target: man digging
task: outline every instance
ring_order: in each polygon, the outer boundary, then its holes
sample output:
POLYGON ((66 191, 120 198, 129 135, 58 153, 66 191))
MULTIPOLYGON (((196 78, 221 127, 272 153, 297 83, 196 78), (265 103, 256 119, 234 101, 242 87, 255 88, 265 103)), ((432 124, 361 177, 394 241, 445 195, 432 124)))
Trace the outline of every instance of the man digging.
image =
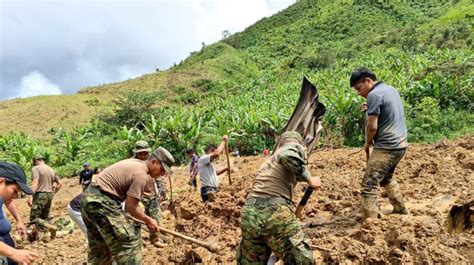
POLYGON ((201 186, 201 197, 203 202, 212 201, 214 195, 218 190, 219 182, 218 175, 220 175, 228 170, 228 167, 224 167, 216 170, 212 162, 215 159, 221 154, 222 154, 224 150, 228 140, 228 136, 224 135, 220 144, 218 148, 213 144, 208 144, 205 149, 205 155, 201 156, 198 161, 198 169, 200 178, 201 186))
POLYGON ((121 203, 125 201, 125 209, 131 216, 147 225, 148 229, 155 232, 159 230, 157 221, 139 209, 139 202, 143 198, 147 183, 150 177, 155 179, 170 171, 170 167, 174 164, 174 158, 165 148, 159 147, 144 161, 134 158, 120 161, 106 168, 92 181, 81 202, 81 212, 86 225, 89 245, 88 262, 94 264, 111 264, 113 259, 118 264, 141 264, 141 240, 134 224, 127 219, 121 208, 121 203))
POLYGON ((282 134, 279 145, 274 154, 261 165, 241 212, 241 221, 242 239, 236 254, 237 264, 266 264, 272 251, 287 264, 310 264, 314 262, 311 249, 307 243, 303 232, 297 221, 292 205, 292 195, 297 182, 307 182, 310 188, 315 189, 320 187, 320 178, 311 176, 306 166, 307 162, 307 150, 302 144, 302 137, 297 131, 290 131, 282 134))
POLYGON ((379 213, 377 198, 377 185, 383 186, 393 207, 393 213, 400 214, 408 214, 398 183, 393 176, 396 166, 405 154, 408 145, 403 104, 397 91, 392 87, 387 85, 381 81, 377 82, 376 75, 366 68, 361 68, 354 71, 350 78, 350 84, 357 92, 361 96, 367 99, 367 104, 362 105, 362 110, 366 112, 367 118, 365 143, 364 150, 369 158, 363 179, 361 184, 362 204, 362 221, 364 222, 369 218, 377 218, 379 213), (369 157, 370 146, 373 146, 373 150, 369 157))

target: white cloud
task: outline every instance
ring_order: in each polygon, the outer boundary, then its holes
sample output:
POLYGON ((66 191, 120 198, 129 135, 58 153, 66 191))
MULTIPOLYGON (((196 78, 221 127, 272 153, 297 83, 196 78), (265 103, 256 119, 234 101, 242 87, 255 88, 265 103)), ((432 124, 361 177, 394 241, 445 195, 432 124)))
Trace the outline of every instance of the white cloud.
POLYGON ((57 95, 62 93, 59 87, 52 83, 41 73, 37 71, 33 71, 21 79, 20 87, 18 93, 18 97, 28 97, 40 95, 57 95))
POLYGON ((18 1, 0 0, 0 65, 10 67, 0 67, 0 100, 18 96, 19 86, 23 78, 36 71, 47 77, 48 82, 60 87, 63 93, 74 93, 82 87, 114 82, 154 72, 156 68, 163 70, 184 59, 193 51, 200 50, 202 42, 209 44, 222 39, 222 31, 228 30, 232 33, 243 30, 263 17, 271 15, 295 2, 295 0, 142 0, 138 1, 124 0, 99 0, 95 1, 83 0, 24 0, 18 1))

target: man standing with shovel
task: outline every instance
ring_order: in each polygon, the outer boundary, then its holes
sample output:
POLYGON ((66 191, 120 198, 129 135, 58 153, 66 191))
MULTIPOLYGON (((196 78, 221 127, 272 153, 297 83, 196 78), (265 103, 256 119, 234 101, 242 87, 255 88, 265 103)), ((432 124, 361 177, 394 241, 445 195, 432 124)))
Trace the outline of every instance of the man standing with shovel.
POLYGON ((397 182, 393 177, 394 171, 399 162, 405 154, 408 145, 403 104, 398 93, 393 87, 389 86, 382 82, 378 82, 375 74, 366 68, 361 68, 354 71, 350 78, 350 84, 357 92, 361 96, 367 99, 367 104, 362 106, 362 110, 367 112, 366 135, 364 149, 368 158, 367 167, 361 184, 362 202, 362 218, 363 222, 369 218, 377 218, 379 213, 377 198, 377 185, 384 187, 390 201, 393 206, 393 213, 400 214, 409 214, 404 204, 403 197, 397 182), (369 157, 370 146, 373 146, 373 150, 369 157))
POLYGON ((262 264, 267 262, 272 251, 287 264, 313 264, 312 252, 307 243, 303 232, 297 220, 291 205, 293 192, 297 182, 307 182, 310 188, 317 190, 320 186, 320 178, 311 176, 306 166, 307 162, 307 152, 300 134, 295 131, 286 131, 280 138, 279 145, 273 155, 262 164, 258 172, 241 213, 241 220, 242 240, 237 250, 237 264, 262 264))

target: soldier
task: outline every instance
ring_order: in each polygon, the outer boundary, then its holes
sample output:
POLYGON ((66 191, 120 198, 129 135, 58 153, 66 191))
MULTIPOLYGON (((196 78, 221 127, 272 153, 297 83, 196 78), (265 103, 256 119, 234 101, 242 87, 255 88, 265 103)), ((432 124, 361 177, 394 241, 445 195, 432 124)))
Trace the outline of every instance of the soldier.
POLYGON ((53 169, 47 165, 44 160, 42 156, 36 156, 34 159, 34 165, 35 165, 32 169, 32 189, 34 193, 33 197, 29 197, 28 204, 31 208, 30 217, 30 222, 34 222, 35 219, 39 218, 44 220, 48 220, 52 202, 53 198, 53 191, 56 187, 56 190, 60 188, 61 184, 58 177, 53 169))
POLYGON ((135 142, 135 149, 133 149, 134 157, 136 158, 144 161, 145 160, 149 157, 151 150, 151 149, 146 141, 142 140, 135 142))
MULTIPOLYGON (((145 188, 143 199, 141 201, 144 206, 145 210, 145 214, 153 218, 159 223, 161 214, 160 207, 160 197, 158 196, 157 185, 158 180, 152 178, 148 179, 146 190, 145 188)), ((140 140, 135 143, 135 148, 133 151, 135 155, 134 157, 141 160, 146 160, 150 155, 151 149, 146 141, 140 140)), ((159 242, 159 233, 154 232, 150 232, 150 240, 155 246, 160 247, 165 246, 159 242)))
POLYGON ((297 182, 307 182, 310 188, 316 189, 320 187, 320 177, 312 177, 306 167, 307 161, 306 149, 302 144, 302 137, 298 132, 290 131, 282 134, 279 145, 274 154, 261 165, 241 212, 241 221, 242 239, 237 251, 237 264, 266 264, 272 251, 287 264, 313 264, 312 252, 307 243, 303 232, 296 219, 292 205, 293 190, 297 182))
POLYGON ((174 158, 165 148, 159 147, 144 161, 134 158, 120 161, 104 169, 97 177, 93 179, 81 202, 81 212, 85 225, 86 223, 89 246, 88 262, 95 264, 111 264, 113 258, 117 264, 141 264, 141 240, 134 224, 127 219, 121 208, 121 203, 125 201, 125 210, 133 217, 144 222, 151 231, 159 231, 158 222, 139 209, 139 203, 143 196, 149 178, 156 178, 170 172, 170 168, 174 163, 174 158))
POLYGON ((357 92, 361 96, 367 99, 367 103, 362 105, 362 110, 366 112, 367 118, 365 142, 364 149, 368 158, 370 147, 373 146, 373 150, 368 161, 366 170, 361 184, 362 204, 362 220, 364 221, 368 218, 377 218, 379 213, 377 201, 377 185, 384 187, 390 201, 393 206, 393 213, 402 214, 408 214, 397 182, 393 177, 394 171, 397 165, 404 155, 408 146, 403 104, 398 93, 393 87, 389 86, 382 82, 378 82, 375 74, 368 69, 362 68, 354 71, 350 78, 350 84, 357 92))

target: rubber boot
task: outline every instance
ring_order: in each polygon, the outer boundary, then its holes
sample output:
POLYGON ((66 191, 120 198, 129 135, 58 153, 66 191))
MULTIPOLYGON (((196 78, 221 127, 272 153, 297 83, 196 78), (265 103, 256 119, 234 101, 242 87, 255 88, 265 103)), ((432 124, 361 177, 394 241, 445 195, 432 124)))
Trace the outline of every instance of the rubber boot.
POLYGON ((384 187, 391 204, 392 204, 393 208, 393 213, 396 214, 408 214, 408 211, 405 206, 402 193, 400 191, 398 183, 394 180, 393 180, 384 186, 384 187))
POLYGON ((377 203, 377 198, 375 197, 363 197, 362 200, 362 222, 364 222, 369 218, 377 218, 378 216, 379 211, 377 203))

